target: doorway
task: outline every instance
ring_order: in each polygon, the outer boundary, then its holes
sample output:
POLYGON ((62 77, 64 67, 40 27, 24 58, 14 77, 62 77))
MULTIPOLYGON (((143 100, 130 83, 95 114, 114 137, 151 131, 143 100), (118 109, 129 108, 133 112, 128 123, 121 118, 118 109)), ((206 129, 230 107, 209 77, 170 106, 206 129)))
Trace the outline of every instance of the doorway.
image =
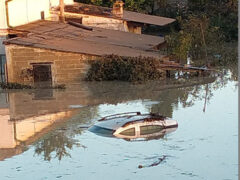
POLYGON ((47 63, 45 64, 33 64, 33 69, 34 85, 37 86, 52 86, 52 77, 51 64, 47 63))
POLYGON ((6 56, 4 55, 0 55, 0 82, 6 82, 5 74, 6 64, 6 56))

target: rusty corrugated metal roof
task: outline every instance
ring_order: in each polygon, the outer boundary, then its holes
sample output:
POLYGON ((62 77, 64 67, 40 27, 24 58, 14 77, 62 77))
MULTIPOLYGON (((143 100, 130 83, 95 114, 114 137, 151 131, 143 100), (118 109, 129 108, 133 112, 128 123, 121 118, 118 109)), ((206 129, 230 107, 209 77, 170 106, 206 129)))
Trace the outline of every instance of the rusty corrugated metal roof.
POLYGON ((161 57, 158 51, 155 51, 153 47, 164 42, 164 38, 155 36, 145 35, 141 35, 119 31, 103 29, 101 28, 93 28, 93 31, 91 31, 75 27, 71 25, 57 22, 49 21, 39 21, 14 28, 14 32, 24 32, 24 36, 11 39, 5 41, 5 44, 13 44, 54 50, 59 51, 78 53, 100 56, 105 55, 114 54, 122 56, 138 56, 161 57))

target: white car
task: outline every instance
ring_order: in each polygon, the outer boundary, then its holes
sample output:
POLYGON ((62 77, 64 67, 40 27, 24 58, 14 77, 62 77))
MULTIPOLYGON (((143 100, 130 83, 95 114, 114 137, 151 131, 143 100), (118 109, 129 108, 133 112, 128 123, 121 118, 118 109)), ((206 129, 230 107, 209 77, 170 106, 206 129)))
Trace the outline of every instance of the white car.
POLYGON ((151 113, 149 114, 142 114, 139 112, 129 112, 131 113, 114 114, 116 115, 107 116, 101 119, 92 127, 88 130, 96 134, 103 136, 122 138, 128 140, 142 139, 146 140, 153 139, 157 139, 162 137, 166 134, 174 131, 177 129, 178 125, 177 121, 169 119, 169 118, 156 114, 151 113))

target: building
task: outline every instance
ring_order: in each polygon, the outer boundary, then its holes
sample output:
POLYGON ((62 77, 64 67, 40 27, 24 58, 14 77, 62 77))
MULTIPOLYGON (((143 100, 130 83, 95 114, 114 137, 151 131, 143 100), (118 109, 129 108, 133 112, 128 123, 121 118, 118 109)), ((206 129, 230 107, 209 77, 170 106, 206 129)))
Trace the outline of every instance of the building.
MULTIPOLYGON (((59 5, 59 0, 0 0, 0 77, 0 81, 5 81, 5 72, 6 68, 5 65, 6 61, 5 52, 5 48, 3 44, 3 41, 7 38, 12 37, 10 30, 14 27, 21 25, 27 24, 41 19, 50 19, 54 20, 55 17, 49 12, 51 8, 59 5)), ((64 1, 66 5, 71 4, 73 4, 73 0, 66 0, 64 1)))
MULTIPOLYGON (((175 19, 157 16, 150 15, 129 11, 124 10, 123 7, 124 3, 121 1, 116 1, 112 8, 108 8, 104 7, 78 3, 71 4, 65 5, 64 11, 64 15, 67 20, 78 22, 88 26, 99 27, 109 29, 117 30, 139 34, 143 33, 142 32, 142 27, 146 24, 161 26, 165 26, 174 22, 175 19)), ((51 12, 53 14, 59 11, 59 7, 53 9, 51 12)))
POLYGON ((162 57, 157 50, 164 41, 164 37, 159 37, 141 34, 141 27, 145 24, 153 24, 163 26, 173 22, 174 19, 147 15, 123 10, 123 5, 122 1, 117 1, 112 9, 94 6, 78 3, 73 3, 73 0, 56 0, 0 0, 2 10, 0 16, 1 20, 0 27, 1 36, 0 41, 0 60, 2 81, 14 82, 31 85, 41 82, 45 82, 49 85, 63 84, 81 81, 84 78, 88 70, 90 61, 104 55, 109 55, 113 54, 121 56, 129 56, 133 57, 140 56, 145 56, 158 58, 162 57))
MULTIPOLYGON (((6 60, 5 55, 5 50, 4 46, 2 42, 8 37, 12 37, 11 34, 10 29, 17 26, 27 24, 41 19, 45 19, 54 20, 55 17, 50 13, 50 9, 59 5, 59 0, 0 0, 0 66, 1 80, 3 80, 3 75, 5 72, 5 64, 6 60), (21 9, 21 11, 18 10, 21 9)), ((64 1, 66 5, 71 4, 73 4, 73 0, 66 0, 64 1)))
POLYGON ((143 35, 119 31, 104 29, 95 27, 90 30, 73 26, 73 25, 51 21, 40 20, 36 22, 14 28, 11 33, 15 33, 17 37, 5 41, 7 62, 7 76, 8 82, 15 82, 32 85, 39 82, 47 81, 53 85, 76 82, 83 80, 89 68, 89 63, 100 56, 113 54, 121 56, 131 56, 129 57, 143 56, 159 58, 163 57, 156 49, 163 42, 165 38, 147 35, 143 35))

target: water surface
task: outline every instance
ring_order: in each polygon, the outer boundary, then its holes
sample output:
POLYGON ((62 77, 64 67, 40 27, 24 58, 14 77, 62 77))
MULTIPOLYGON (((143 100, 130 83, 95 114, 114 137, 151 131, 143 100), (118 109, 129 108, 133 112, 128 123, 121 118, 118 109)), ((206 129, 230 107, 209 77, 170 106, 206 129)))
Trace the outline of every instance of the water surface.
POLYGON ((237 179, 237 171, 238 167, 237 148, 238 133, 237 124, 237 83, 231 74, 215 79, 210 78, 195 81, 190 85, 182 81, 183 85, 167 85, 168 89, 157 82, 153 82, 137 85, 119 82, 89 83, 78 85, 73 85, 65 91, 48 90, 34 91, 23 91, 1 92, 0 97, 0 137, 0 180, 15 179, 71 179, 86 179, 90 180, 103 179, 125 180, 130 179, 159 179, 170 180, 174 179, 195 180, 204 179, 233 180, 237 179), (128 140, 99 136, 87 130, 100 118, 111 114, 138 111, 144 113, 153 112, 162 114, 178 121, 179 126, 177 130, 160 138, 145 141, 140 139, 131 141, 128 140))

